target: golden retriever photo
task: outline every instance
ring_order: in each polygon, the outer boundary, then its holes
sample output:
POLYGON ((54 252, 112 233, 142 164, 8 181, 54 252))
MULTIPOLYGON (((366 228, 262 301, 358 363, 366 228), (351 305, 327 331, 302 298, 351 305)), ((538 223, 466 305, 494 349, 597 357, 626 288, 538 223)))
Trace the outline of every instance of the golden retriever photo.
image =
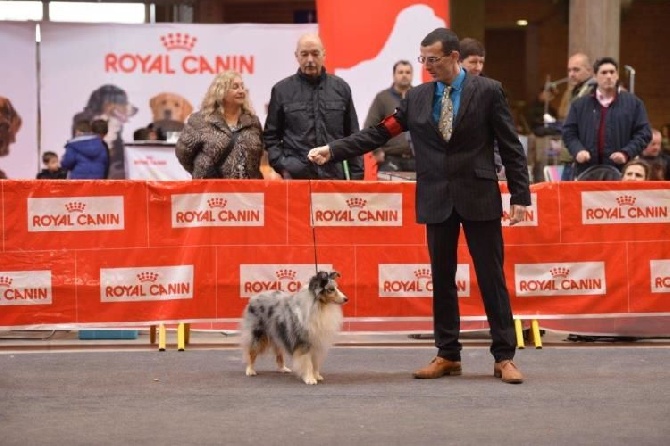
POLYGON ((172 92, 162 92, 151 98, 149 103, 152 113, 152 122, 158 129, 160 133, 164 134, 168 132, 179 131, 183 130, 184 123, 188 117, 193 111, 193 107, 189 101, 180 95, 172 92))

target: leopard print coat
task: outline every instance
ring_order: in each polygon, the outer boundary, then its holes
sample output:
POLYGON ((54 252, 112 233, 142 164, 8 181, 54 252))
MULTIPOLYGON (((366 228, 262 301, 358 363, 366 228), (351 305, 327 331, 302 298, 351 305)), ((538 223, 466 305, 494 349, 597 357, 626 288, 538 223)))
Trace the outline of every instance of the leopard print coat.
POLYGON ((184 168, 191 174, 193 179, 215 178, 228 179, 261 179, 260 164, 264 148, 262 137, 262 130, 258 117, 254 115, 244 114, 240 116, 237 131, 238 136, 232 148, 226 157, 227 149, 233 135, 231 130, 220 115, 205 116, 199 111, 190 116, 176 144, 175 150, 176 156, 184 168))

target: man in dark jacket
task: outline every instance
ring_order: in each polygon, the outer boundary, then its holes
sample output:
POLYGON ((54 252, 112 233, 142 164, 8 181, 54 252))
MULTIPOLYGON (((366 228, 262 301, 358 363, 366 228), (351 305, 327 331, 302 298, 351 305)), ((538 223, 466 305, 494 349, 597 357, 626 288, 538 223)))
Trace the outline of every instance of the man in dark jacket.
POLYGON ((363 179, 363 164, 362 157, 354 157, 346 160, 346 163, 335 163, 325 166, 316 166, 308 161, 307 155, 310 148, 326 144, 329 141, 347 136, 359 130, 358 121, 349 86, 342 78, 326 73, 324 67, 325 51, 318 35, 306 34, 299 39, 295 55, 300 67, 297 73, 278 82, 272 89, 264 131, 264 140, 268 153, 269 162, 272 168, 286 179, 363 179))
POLYGON ((562 135, 565 145, 575 160, 575 178, 592 165, 612 165, 619 168, 641 153, 651 140, 651 130, 643 102, 633 94, 618 88, 618 63, 612 57, 604 57, 594 62, 594 70, 597 86, 593 93, 577 99, 570 107, 568 115, 562 129, 562 135))

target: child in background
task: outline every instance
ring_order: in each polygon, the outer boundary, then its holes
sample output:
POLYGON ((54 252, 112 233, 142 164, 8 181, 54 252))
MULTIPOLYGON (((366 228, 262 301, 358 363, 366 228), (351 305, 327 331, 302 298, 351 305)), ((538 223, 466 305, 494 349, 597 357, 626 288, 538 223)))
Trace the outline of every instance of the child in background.
POLYGON ((65 153, 61 160, 61 165, 69 171, 68 179, 106 179, 109 169, 109 153, 107 148, 103 143, 99 135, 92 133, 91 124, 86 121, 80 121, 75 124, 75 138, 67 142, 65 149, 65 153))
POLYGON ((60 166, 59 159, 56 153, 49 151, 42 154, 42 162, 45 167, 37 174, 36 179, 67 179, 67 171, 60 166))

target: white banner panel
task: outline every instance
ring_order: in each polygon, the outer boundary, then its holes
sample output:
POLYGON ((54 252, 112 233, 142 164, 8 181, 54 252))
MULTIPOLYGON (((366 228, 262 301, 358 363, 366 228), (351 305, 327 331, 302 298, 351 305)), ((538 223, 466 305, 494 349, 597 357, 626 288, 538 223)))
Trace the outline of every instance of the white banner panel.
POLYGON ((108 117, 111 131, 106 138, 112 150, 111 178, 124 176, 123 141, 132 141, 134 130, 160 120, 183 121, 190 110, 197 110, 207 88, 217 72, 232 68, 240 72, 250 93, 250 99, 263 123, 273 84, 298 70, 294 52, 299 35, 317 31, 316 25, 221 25, 163 24, 141 25, 44 23, 42 27, 41 59, 42 81, 42 149, 56 149, 62 154, 65 141, 70 138, 73 122, 79 118, 108 117))
POLYGON ((175 149, 174 144, 166 144, 162 145, 154 143, 127 142, 125 148, 126 178, 131 179, 167 180, 171 181, 180 180, 190 180, 191 176, 180 164, 175 155, 175 149))
POLYGON ((0 48, 2 48, 2 69, 0 77, 0 178, 6 177, 12 179, 34 179, 40 167, 38 156, 37 133, 37 75, 35 29, 35 23, 22 23, 0 22, 0 48))

